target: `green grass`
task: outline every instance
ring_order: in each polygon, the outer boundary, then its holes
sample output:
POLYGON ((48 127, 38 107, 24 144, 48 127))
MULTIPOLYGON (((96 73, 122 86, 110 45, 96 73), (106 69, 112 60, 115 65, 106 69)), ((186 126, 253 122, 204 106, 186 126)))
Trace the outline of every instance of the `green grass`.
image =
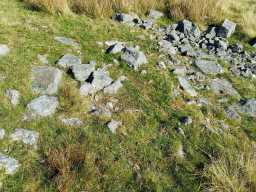
MULTIPOLYGON (((185 105, 182 99, 188 97, 184 95, 176 99, 172 97, 172 90, 178 86, 175 76, 169 71, 158 71, 155 66, 158 54, 155 46, 156 42, 149 40, 149 32, 120 25, 108 19, 100 19, 92 20, 84 16, 60 17, 26 9, 23 4, 14 0, 1 0, 0 5, 0 42, 8 44, 11 49, 10 56, 0 59, 0 71, 7 76, 6 80, 0 83, 0 126, 10 133, 16 128, 27 128, 38 131, 40 135, 38 150, 34 150, 26 146, 16 143, 12 143, 7 139, 0 141, 0 152, 5 151, 5 153, 19 160, 22 166, 14 176, 6 176, 1 173, 2 191, 9 192, 25 191, 29 192, 38 191, 50 192, 59 191, 144 191, 204 191, 208 178, 203 177, 205 167, 209 166, 213 157, 225 156, 224 148, 235 155, 239 149, 234 150, 230 143, 223 143, 221 134, 213 133, 204 127, 205 117, 213 121, 226 119, 223 115, 223 106, 214 105, 217 99, 211 92, 205 93, 214 104, 206 107, 190 106, 185 105), (84 98, 79 96, 77 83, 66 74, 58 95, 61 104, 57 114, 52 117, 29 122, 21 121, 27 103, 37 96, 32 94, 31 89, 30 73, 32 66, 41 65, 37 59, 37 54, 48 54, 50 65, 55 66, 55 61, 62 55, 66 53, 79 54, 68 46, 64 46, 54 41, 53 37, 62 35, 76 39, 81 45, 81 56, 84 63, 95 59, 100 67, 104 63, 112 63, 113 58, 118 59, 118 55, 106 55, 96 42, 115 39, 139 46, 147 54, 150 64, 141 67, 149 72, 145 75, 135 72, 122 63, 118 66, 114 64, 110 69, 111 76, 115 78, 123 74, 129 78, 122 90, 113 97, 118 99, 121 110, 119 114, 114 114, 113 118, 122 120, 124 125, 115 136, 107 129, 105 123, 110 119, 95 117, 86 113, 91 100, 88 96, 84 98), (4 95, 4 89, 13 88, 20 90, 22 97, 21 104, 16 108, 11 107, 4 95), (63 126, 58 120, 58 116, 63 114, 78 117, 84 121, 86 125, 76 128, 63 126), (190 115, 193 119, 193 125, 183 127, 186 137, 177 134, 175 130, 178 126, 178 119, 184 115, 190 115), (177 154, 177 150, 182 145, 185 152, 185 159, 180 158, 177 154), (140 112, 132 113, 125 112, 125 109, 136 109, 140 112), (62 160, 58 153, 67 155, 62 160), (146 40, 139 40, 142 33, 146 40)), ((255 120, 244 117, 242 123, 227 122, 232 131, 227 133, 237 138, 237 143, 244 142, 240 138, 250 136, 252 143, 255 139, 255 120)), ((255 81, 238 79, 225 74, 234 84, 243 97, 255 97, 255 81)), ((159 24, 165 24, 172 21, 162 20, 159 24)), ((102 95, 102 100, 106 100, 110 97, 102 95)))

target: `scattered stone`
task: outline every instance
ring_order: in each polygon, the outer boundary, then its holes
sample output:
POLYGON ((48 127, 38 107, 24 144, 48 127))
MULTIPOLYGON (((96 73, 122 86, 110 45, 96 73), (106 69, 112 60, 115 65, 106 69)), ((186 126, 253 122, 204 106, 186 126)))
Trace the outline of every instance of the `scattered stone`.
POLYGON ((11 175, 15 174, 15 173, 20 166, 19 162, 15 159, 2 154, 0 154, 0 168, 5 170, 6 174, 11 175))
POLYGON ((39 135, 39 133, 34 131, 29 130, 20 128, 14 130, 16 131, 10 135, 10 138, 14 141, 20 141, 24 143, 24 144, 31 145, 36 145, 38 141, 39 135))
POLYGON ((56 97, 43 95, 31 101, 27 106, 27 112, 25 115, 24 120, 28 120, 33 119, 39 117, 46 117, 51 115, 55 113, 57 108, 59 104, 58 100, 56 97))
POLYGON ((117 129, 121 126, 122 126, 122 122, 121 121, 111 120, 107 125, 110 131, 115 134, 117 129))
POLYGON ((192 97, 196 97, 198 95, 194 88, 193 88, 187 80, 186 78, 182 77, 178 77, 178 80, 182 88, 187 93, 192 97))
POLYGON ((228 107, 226 108, 225 109, 225 113, 227 118, 233 120, 241 120, 241 117, 236 111, 233 107, 228 107))
POLYGON ((236 24, 234 22, 230 21, 227 18, 222 25, 222 26, 217 29, 217 36, 225 38, 228 38, 234 33, 236 28, 236 24))
POLYGON ((181 32, 187 36, 193 36, 197 38, 199 37, 201 33, 199 29, 195 24, 190 21, 186 20, 181 20, 183 21, 178 22, 178 25, 176 29, 177 30, 181 32))
POLYGON ((81 63, 82 65, 81 60, 79 57, 69 54, 67 54, 65 55, 58 60, 57 65, 65 69, 69 68, 75 65, 80 65, 81 63))
POLYGON ((74 48, 78 49, 80 46, 76 41, 70 38, 63 37, 59 36, 58 36, 54 38, 55 40, 65 45, 73 46, 74 48))
POLYGON ((193 121, 191 117, 187 116, 184 116, 180 118, 180 123, 185 124, 183 125, 188 125, 192 124, 193 121))
POLYGON ((62 73, 59 69, 51 67, 46 67, 42 66, 40 67, 33 67, 32 70, 32 91, 37 94, 45 94, 52 95, 57 93, 59 85, 61 81, 62 77, 62 73))
POLYGON ((125 48, 121 56, 121 59, 126 62, 128 63, 128 65, 136 70, 138 70, 138 68, 142 65, 147 63, 148 62, 146 57, 143 52, 136 49, 137 48, 128 47, 130 48, 125 48))
POLYGON ((111 45, 110 45, 106 51, 107 53, 111 54, 115 54, 119 53, 123 51, 125 47, 122 42, 117 42, 115 43, 111 45))
POLYGON ((203 59, 198 59, 194 62, 195 64, 203 73, 208 74, 214 74, 212 75, 220 74, 224 72, 223 68, 215 61, 203 59))
POLYGON ((122 88, 123 86, 122 81, 118 79, 119 80, 114 81, 113 83, 108 86, 104 88, 104 93, 109 94, 117 94, 118 90, 122 88))
POLYGON ((163 70, 167 69, 167 67, 164 61, 158 61, 157 63, 157 67, 159 70, 163 70))
POLYGON ((210 81, 210 86, 213 92, 217 95, 226 95, 224 96, 228 95, 233 96, 240 98, 240 97, 239 93, 235 90, 230 82, 224 79, 221 79, 217 78, 210 81))
POLYGON ((44 55, 38 54, 37 57, 39 61, 43 64, 48 65, 49 63, 48 59, 47 59, 46 55, 44 55))
POLYGON ((71 69, 75 79, 82 82, 86 81, 95 70, 96 63, 92 62, 90 64, 86 64, 76 65, 72 66, 71 69))
POLYGON ((151 19, 147 20, 143 20, 141 24, 140 23, 140 27, 144 29, 148 29, 152 28, 154 23, 153 24, 153 20, 149 20, 151 19))
POLYGON ((0 140, 4 139, 5 135, 5 130, 4 129, 0 129, 0 140))
POLYGON ((83 96, 93 95, 96 91, 94 89, 93 85, 90 83, 86 82, 82 84, 80 88, 80 95, 83 96))
POLYGON ((110 85, 113 81, 111 77, 110 78, 108 74, 105 70, 99 69, 93 73, 93 79, 91 83, 95 90, 98 91, 99 91, 110 85))
POLYGON ((78 127, 83 125, 83 121, 82 121, 78 118, 65 118, 61 117, 60 119, 63 124, 67 126, 78 127))
POLYGON ((1 44, 0 45, 0 56, 6 56, 10 51, 9 47, 7 45, 1 44))
POLYGON ((248 100, 244 100, 240 101, 240 102, 236 107, 237 110, 241 113, 248 115, 252 117, 256 117, 256 99, 250 99, 248 100))
POLYGON ((169 55, 176 55, 177 53, 177 48, 174 47, 169 41, 165 40, 161 40, 159 43, 160 48, 159 51, 169 55))
POLYGON ((174 66, 173 69, 173 73, 176 75, 185 76, 187 72, 187 70, 186 66, 174 66))
POLYGON ((149 18, 155 20, 159 19, 165 15, 163 13, 153 9, 151 9, 148 16, 149 18))
POLYGON ((20 99, 20 95, 19 91, 12 89, 7 89, 5 93, 6 97, 10 100, 10 102, 13 106, 17 106, 19 103, 20 99))

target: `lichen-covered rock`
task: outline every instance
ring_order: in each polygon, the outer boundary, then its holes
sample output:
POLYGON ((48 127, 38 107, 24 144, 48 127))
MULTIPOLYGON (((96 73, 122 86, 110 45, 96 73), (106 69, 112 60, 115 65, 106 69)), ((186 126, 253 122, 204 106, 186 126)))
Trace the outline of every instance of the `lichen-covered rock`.
POLYGON ((49 95, 56 94, 58 90, 58 88, 62 78, 62 73, 59 69, 51 67, 41 66, 39 67, 33 67, 32 70, 32 91, 37 94, 47 94, 49 95))
POLYGON ((15 129, 14 134, 13 132, 10 136, 11 140, 16 141, 20 141, 24 143, 24 144, 31 145, 36 145, 38 141, 39 135, 39 133, 35 131, 27 130, 28 129, 17 128, 19 129, 15 129))
POLYGON ((20 92, 14 89, 7 89, 5 92, 5 96, 9 99, 10 103, 14 106, 17 106, 19 104, 20 100, 20 92))

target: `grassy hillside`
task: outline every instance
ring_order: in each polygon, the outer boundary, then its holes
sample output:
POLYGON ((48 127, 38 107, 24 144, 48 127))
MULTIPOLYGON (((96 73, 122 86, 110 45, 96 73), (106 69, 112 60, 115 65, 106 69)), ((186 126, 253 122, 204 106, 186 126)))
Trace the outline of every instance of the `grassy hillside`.
MULTIPOLYGON (((242 121, 236 121, 226 120, 224 113, 224 106, 218 103, 218 98, 210 92, 199 92, 203 96, 209 98, 211 105, 203 106, 189 105, 185 102, 191 98, 184 93, 174 98, 174 92, 179 86, 175 75, 167 70, 160 71, 155 67, 159 54, 156 41, 152 40, 150 31, 119 24, 108 18, 98 18, 92 19, 84 15, 57 15, 29 8, 22 2, 14 0, 0 0, 0 43, 9 45, 11 51, 9 55, 0 59, 0 75, 6 77, 0 84, 0 127, 11 133, 17 128, 28 128, 39 132, 40 138, 37 150, 17 142, 12 142, 7 138, 0 140, 0 151, 17 159, 22 165, 16 174, 11 176, 6 176, 3 171, 0 173, 1 191, 8 192, 48 192, 59 191, 63 192, 100 191, 207 191, 237 191, 241 192, 250 191, 256 191, 255 154, 256 124, 255 118, 242 115, 242 121), (106 126, 109 117, 98 117, 88 113, 90 105, 96 99, 91 97, 83 97, 79 95, 78 83, 67 74, 64 75, 61 87, 57 96, 60 102, 60 107, 54 116, 34 121, 21 121, 27 103, 37 96, 31 92, 31 67, 43 65, 37 58, 37 54, 46 55, 49 60, 50 66, 56 66, 55 62, 65 53, 80 54, 84 63, 93 60, 97 61, 97 66, 101 67, 104 63, 113 65, 109 68, 110 74, 114 79, 124 74, 128 79, 122 90, 113 96, 99 94, 96 103, 104 103, 117 100, 119 110, 111 117, 122 121, 123 125, 116 134, 112 134, 106 126), (118 65, 113 62, 116 56, 106 54, 100 42, 104 42, 109 40, 117 40, 140 46, 147 56, 150 62, 139 71, 133 71, 122 62, 118 65), (22 95, 21 104, 13 108, 3 93, 9 88, 18 89, 22 95), (80 52, 68 46, 59 44, 54 40, 54 36, 65 36, 75 39, 81 46, 80 52), (59 120, 60 115, 79 118, 84 121, 85 125, 77 127, 64 126, 59 120), (194 122, 190 125, 180 125, 179 119, 185 116, 191 116, 194 122), (177 133, 176 129, 182 126, 185 136, 177 133), (220 124, 223 120, 230 128, 226 130, 220 124), (205 122, 209 123, 214 130, 208 129, 205 122), (142 70, 148 71, 145 75, 141 74, 142 70)), ((226 74, 222 75, 232 82, 243 98, 256 98, 256 84, 255 79, 238 78, 231 75, 225 67, 226 74)), ((254 28, 247 19, 241 20, 240 15, 254 14, 255 6, 250 6, 250 12, 241 10, 227 13, 242 25, 246 24, 244 30, 251 35, 255 35, 254 28)), ((171 19, 163 18, 158 24, 172 23, 171 19)), ((242 5, 246 11, 250 2, 245 1, 242 5)), ((178 57, 181 63, 187 63, 186 59, 178 57)), ((231 5, 234 9, 239 5, 231 5)), ((228 98, 230 103, 234 98, 228 98)), ((233 42, 239 41, 234 37, 233 42)))

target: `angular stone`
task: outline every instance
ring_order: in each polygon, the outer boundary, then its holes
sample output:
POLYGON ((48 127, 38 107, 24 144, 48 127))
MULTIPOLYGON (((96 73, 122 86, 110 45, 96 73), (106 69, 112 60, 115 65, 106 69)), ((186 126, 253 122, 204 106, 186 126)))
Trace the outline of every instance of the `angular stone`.
POLYGON ((122 52, 122 50, 125 48, 123 44, 124 43, 118 42, 116 44, 115 42, 112 46, 111 44, 106 51, 106 52, 110 54, 114 54, 122 52))
POLYGON ((147 63, 148 62, 146 57, 144 53, 143 52, 138 50, 134 48, 126 48, 123 52, 121 56, 121 59, 127 63, 128 63, 128 65, 136 70, 138 70, 138 68, 142 65, 147 63))
POLYGON ((70 54, 67 54, 65 55, 58 60, 57 65, 65 69, 69 68, 74 65, 78 65, 82 64, 81 61, 82 60, 78 57, 70 54))
POLYGON ((217 36, 225 38, 228 38, 234 33, 236 28, 236 24, 234 22, 230 21, 227 18, 222 25, 222 26, 217 29, 217 36))
POLYGON ((177 30, 181 32, 187 36, 193 36, 197 38, 199 37, 201 33, 198 27, 190 21, 186 20, 181 20, 183 21, 178 22, 177 30))
POLYGON ((90 63, 92 64, 87 64, 75 65, 71 67, 71 69, 75 79, 82 82, 86 81, 90 76, 95 69, 96 63, 90 63))
POLYGON ((51 67, 42 66, 40 67, 33 67, 32 70, 32 91, 37 94, 47 94, 49 95, 56 94, 58 90, 58 88, 62 78, 62 73, 59 69, 51 67))
POLYGON ((46 117, 51 115, 55 113, 57 108, 59 104, 58 100, 56 97, 43 95, 31 101, 27 106, 27 112, 25 116, 25 120, 30 119, 32 119, 38 117, 46 117))
POLYGON ((114 134, 115 134, 117 129, 122 125, 122 122, 121 121, 111 120, 107 125, 110 131, 114 134))
POLYGON ((240 113, 241 113, 254 117, 256 117, 256 99, 248 99, 250 100, 241 101, 236 107, 240 113))
POLYGON ((10 51, 9 47, 7 45, 1 44, 0 45, 0 56, 6 56, 10 51))
POLYGON ((141 28, 145 29, 149 29, 153 27, 153 21, 149 19, 147 20, 143 20, 141 24, 140 25, 141 28))
POLYGON ((170 42, 165 40, 161 40, 159 43, 160 47, 160 51, 166 54, 171 55, 176 55, 177 53, 177 48, 174 47, 170 42))
POLYGON ((60 43, 64 44, 65 45, 73 46, 75 48, 79 48, 80 46, 74 39, 58 36, 56 36, 54 39, 60 43))
POLYGON ((184 90, 184 91, 190 95, 192 97, 196 97, 198 95, 194 88, 193 88, 187 80, 188 79, 186 79, 183 77, 178 77, 178 80, 181 86, 184 90))
POLYGON ((69 126, 75 127, 76 126, 82 126, 83 124, 83 122, 78 118, 60 118, 61 121, 64 125, 69 126))
POLYGON ((19 129, 15 129, 14 134, 13 132, 10 136, 11 140, 16 141, 20 141, 24 143, 24 144, 31 145, 36 145, 38 141, 39 135, 39 133, 35 131, 27 130, 28 129, 17 128, 19 129))
POLYGON ((239 93, 235 90, 230 82, 224 79, 223 79, 215 78, 217 79, 212 79, 210 82, 210 86, 213 92, 217 95, 224 95, 224 96, 228 95, 233 96, 239 98, 240 98, 240 97, 239 93))
POLYGON ((86 82, 82 84, 80 88, 80 95, 83 96, 93 95, 93 94, 97 92, 95 91, 93 85, 90 83, 86 82))
POLYGON ((110 78, 108 74, 105 70, 99 69, 93 73, 93 79, 91 83, 95 90, 98 91, 103 89, 108 86, 113 82, 112 78, 110 78))
POLYGON ((2 154, 0 154, 0 169, 4 169, 6 173, 6 174, 11 175, 15 174, 15 173, 20 166, 19 162, 15 159, 2 154))
POLYGON ((194 62, 195 64, 203 73, 208 74, 214 74, 212 75, 220 74, 224 72, 223 68, 215 61, 213 60, 200 59, 200 58, 198 59, 194 62))
POLYGON ((111 84, 108 86, 104 88, 104 93, 109 94, 117 94, 118 90, 122 88, 123 86, 122 82, 119 80, 114 81, 112 84, 111 84))
POLYGON ((5 130, 4 129, 0 129, 0 140, 4 139, 5 135, 5 130))
POLYGON ((19 104, 20 100, 20 95, 19 91, 12 89, 7 89, 5 93, 5 96, 9 99, 10 103, 14 106, 17 106, 19 104))
POLYGON ((148 16, 149 18, 155 20, 159 19, 165 15, 161 12, 153 9, 151 9, 148 16))

